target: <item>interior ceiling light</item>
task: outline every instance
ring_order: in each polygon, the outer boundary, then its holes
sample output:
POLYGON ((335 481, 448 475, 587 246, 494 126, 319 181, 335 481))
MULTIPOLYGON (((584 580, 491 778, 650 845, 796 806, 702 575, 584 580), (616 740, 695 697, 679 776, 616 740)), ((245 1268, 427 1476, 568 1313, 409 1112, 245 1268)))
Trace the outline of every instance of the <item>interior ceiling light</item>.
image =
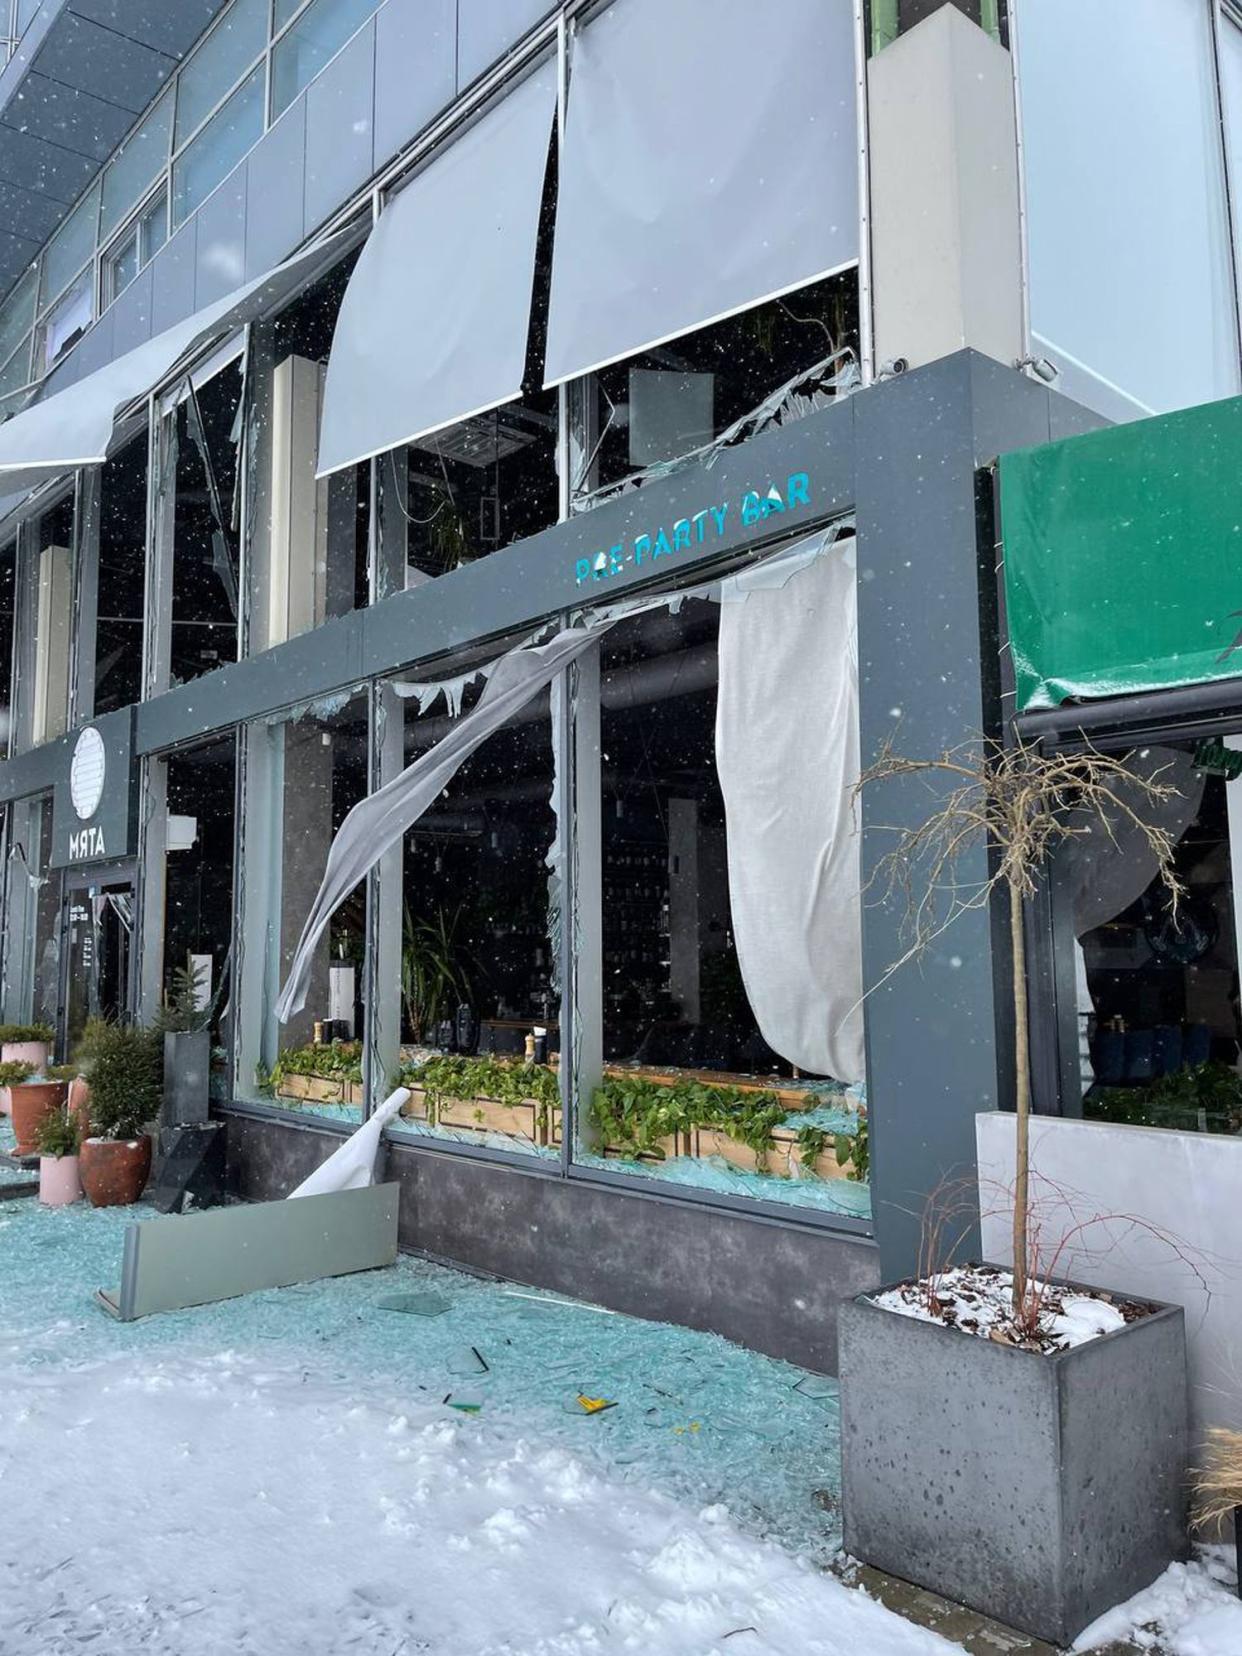
POLYGON ((554 421, 527 410, 500 409, 490 414, 475 416, 420 441, 415 447, 450 460, 481 468, 511 456, 553 429, 554 421))

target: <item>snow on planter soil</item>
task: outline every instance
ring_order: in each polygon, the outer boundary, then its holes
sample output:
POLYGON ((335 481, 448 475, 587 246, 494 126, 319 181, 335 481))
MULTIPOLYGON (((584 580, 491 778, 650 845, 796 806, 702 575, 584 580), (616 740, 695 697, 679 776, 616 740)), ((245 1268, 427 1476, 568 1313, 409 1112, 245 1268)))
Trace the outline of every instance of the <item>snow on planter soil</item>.
POLYGON ((1047 1353, 1063 1351, 1119 1329, 1145 1309, 1130 1302, 1114 1302, 1104 1293, 1077 1293, 1033 1280, 1030 1288, 1041 1304, 1037 1332, 1026 1340, 1014 1330, 1011 1307, 1012 1272, 984 1266, 966 1266, 942 1272, 924 1281, 901 1284, 873 1297, 873 1303, 899 1314, 953 1328, 976 1336, 1027 1345, 1047 1353))
POLYGON ((90 1303, 93 1288, 117 1281, 125 1212, 41 1209, 28 1198, 0 1206, 0 1652, 273 1656, 282 1652, 432 1653, 436 1656, 575 1656, 626 1650, 657 1656, 946 1656, 958 1648, 893 1616, 819 1567, 836 1545, 837 1411, 833 1385, 718 1340, 468 1278, 421 1262, 121 1326, 90 1303), (412 1293, 437 1316, 387 1311, 379 1301, 412 1293), (585 1415, 579 1394, 617 1405, 585 1415))
POLYGON ((1073 1647, 1077 1651, 1110 1650, 1122 1642, 1129 1648, 1153 1652, 1155 1656, 1238 1656, 1242 1651, 1242 1603, 1237 1599, 1232 1547, 1206 1547, 1196 1563, 1170 1565, 1153 1585, 1103 1616, 1081 1634, 1073 1647))

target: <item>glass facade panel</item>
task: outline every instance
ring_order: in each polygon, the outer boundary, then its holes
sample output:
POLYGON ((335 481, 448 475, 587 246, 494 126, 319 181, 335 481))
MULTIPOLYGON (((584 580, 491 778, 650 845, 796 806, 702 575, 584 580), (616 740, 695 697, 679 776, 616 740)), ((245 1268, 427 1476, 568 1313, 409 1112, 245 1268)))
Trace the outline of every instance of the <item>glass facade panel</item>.
POLYGON ((75 501, 71 491, 35 521, 24 577, 26 592, 21 612, 30 647, 22 653, 19 676, 26 680, 21 686, 24 727, 32 747, 61 736, 67 728, 69 672, 72 645, 75 524, 75 501))
POLYGON ((800 1076, 763 1041, 746 997, 732 931, 725 812, 715 761, 718 609, 694 599, 674 613, 661 609, 615 626, 601 646, 597 714, 589 704, 579 709, 578 865, 600 854, 599 913, 579 915, 579 925, 599 938, 599 976, 583 974, 577 991, 582 1053, 576 1082, 579 1110, 576 1155, 584 1163, 732 1195, 858 1216, 869 1213, 869 1191, 857 1175, 865 1170, 866 1124, 855 1094, 830 1079, 800 1076), (597 716, 598 741, 589 735, 597 716))
POLYGON ((24 338, 28 336, 33 323, 36 281, 35 273, 32 269, 22 278, 0 308, 0 363, 6 363, 13 355, 24 338))
POLYGON ((278 1024, 274 1010, 284 976, 324 870, 330 844, 346 813, 367 792, 368 716, 365 694, 341 704, 338 698, 301 714, 259 722, 247 727, 241 911, 243 944, 239 988, 236 1097, 355 1122, 362 1117, 361 1055, 365 885, 360 885, 338 910, 317 954, 305 1009, 286 1024, 278 1024))
POLYGON ((170 683, 183 684, 237 657, 239 541, 238 413, 243 392, 241 364, 232 363, 181 401, 176 414, 176 456, 172 594, 170 683))
POLYGON ((1175 409, 1232 395, 1240 389, 1210 8, 1199 0, 1042 0, 1024 8, 1017 21, 1029 257, 1029 297, 1033 348, 1059 366, 1058 389, 1115 419, 1175 409))
POLYGON ((263 73, 261 68, 251 75, 190 144, 173 165, 172 217, 174 228, 202 203, 257 141, 264 128, 263 95, 263 73))
MULTIPOLYGON (((550 912, 555 900, 547 863, 556 835, 550 695, 546 692, 477 751, 403 841, 401 914, 391 914, 390 928, 400 921, 400 1078, 414 1093, 401 1128, 414 1134, 559 1160, 561 1144, 559 990, 550 912)), ((407 764, 441 738, 452 722, 441 696, 423 704, 405 702, 404 759, 407 764)), ((463 697, 463 714, 477 701, 477 684, 463 697)))
POLYGON ((30 340, 28 336, 0 371, 0 397, 4 397, 28 384, 31 378, 30 359, 30 340))
POLYGON ((180 74, 176 92, 175 148, 184 144, 263 50, 267 41, 267 18, 268 0, 234 0, 213 31, 197 48, 180 74))
POLYGON ((156 104, 109 164, 103 176, 100 231, 102 237, 109 236, 147 192, 161 174, 169 159, 173 106, 172 92, 167 92, 156 104))
POLYGON ((145 431, 101 467, 99 552, 96 609, 94 709, 96 715, 124 707, 140 699, 142 683, 148 441, 145 431))
POLYGON ((104 270, 104 306, 112 303, 137 275, 139 270, 139 242, 137 226, 133 226, 105 257, 104 270))
MULTIPOLYGON (((272 55, 272 99, 271 120, 275 120, 377 8, 379 0, 312 0, 289 31, 275 46, 272 55)), ((278 0, 277 28, 282 24, 281 7, 278 0)), ((282 10, 290 16, 294 8, 286 4, 282 10)))
POLYGON ((141 265, 147 264, 166 243, 168 231, 168 206, 166 192, 162 191, 139 218, 139 248, 141 265))
POLYGON ((39 303, 43 309, 60 294, 94 256, 98 221, 99 187, 96 183, 72 211, 48 243, 42 258, 39 303))

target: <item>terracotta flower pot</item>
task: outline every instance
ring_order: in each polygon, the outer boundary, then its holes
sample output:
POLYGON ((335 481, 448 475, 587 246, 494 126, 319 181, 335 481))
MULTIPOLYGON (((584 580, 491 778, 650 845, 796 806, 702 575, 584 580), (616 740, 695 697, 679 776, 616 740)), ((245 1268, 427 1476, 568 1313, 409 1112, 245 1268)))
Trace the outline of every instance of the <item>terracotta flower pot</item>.
POLYGON ((65 1082, 47 1081, 28 1081, 10 1087, 13 1127, 16 1140, 15 1153, 22 1156, 35 1154, 37 1147, 37 1133, 43 1118, 64 1106, 67 1090, 65 1082))
POLYGON ((80 1175, 83 1188, 93 1206, 129 1205, 137 1201, 145 1187, 151 1171, 152 1149, 150 1136, 144 1135, 135 1140, 123 1141, 88 1138, 81 1144, 80 1175))
POLYGON ((91 1095, 89 1083, 84 1076, 78 1076, 68 1083, 68 1108, 78 1119, 82 1139, 88 1138, 91 1131, 90 1109, 91 1095))
POLYGON ((76 1202, 83 1195, 79 1174, 79 1157, 66 1155, 58 1157, 52 1156, 40 1156, 39 1202, 49 1206, 64 1206, 76 1202))

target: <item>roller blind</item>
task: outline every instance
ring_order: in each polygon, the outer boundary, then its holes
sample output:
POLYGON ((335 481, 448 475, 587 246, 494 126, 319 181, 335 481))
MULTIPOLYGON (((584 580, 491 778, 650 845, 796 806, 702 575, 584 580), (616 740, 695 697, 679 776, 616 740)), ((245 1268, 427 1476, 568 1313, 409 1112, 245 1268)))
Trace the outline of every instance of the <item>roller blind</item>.
POLYGON ((520 394, 526 355, 540 209, 556 98, 555 67, 549 64, 525 81, 411 181, 384 209, 352 275, 341 308, 328 367, 320 435, 320 477, 515 399, 520 394))
POLYGON ((671 0, 616 0, 575 38, 559 182, 546 375, 548 386, 604 366, 857 262, 859 246, 858 151, 853 5, 844 0, 671 0))
POLYGON ((341 237, 317 244, 73 384, 17 414, 0 428, 0 494, 18 493, 71 468, 105 461, 118 413, 164 381, 183 358, 191 357, 284 300, 340 251, 341 237))

